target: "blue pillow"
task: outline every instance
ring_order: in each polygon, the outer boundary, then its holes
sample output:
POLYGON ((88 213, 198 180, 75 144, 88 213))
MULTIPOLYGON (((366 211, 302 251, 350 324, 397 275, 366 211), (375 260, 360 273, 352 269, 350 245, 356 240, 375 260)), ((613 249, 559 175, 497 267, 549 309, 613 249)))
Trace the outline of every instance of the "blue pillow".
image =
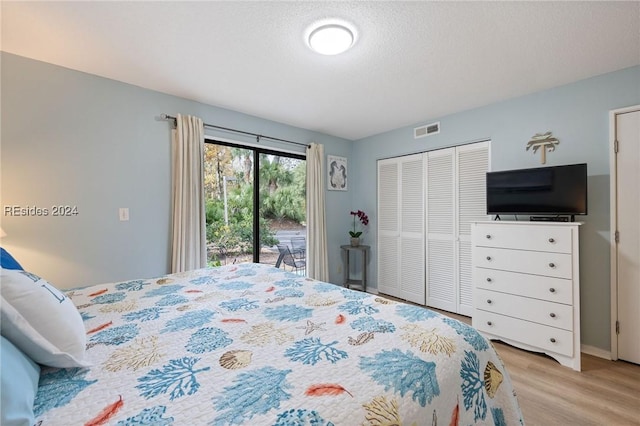
POLYGON ((29 426, 34 424, 34 401, 38 386, 40 371, 40 366, 33 361, 3 336, 1 336, 0 349, 1 374, 0 378, 1 384, 1 404, 0 408, 1 418, 0 424, 4 426, 29 426))
POLYGON ((6 269, 23 270, 22 266, 3 248, 0 247, 0 266, 6 269))

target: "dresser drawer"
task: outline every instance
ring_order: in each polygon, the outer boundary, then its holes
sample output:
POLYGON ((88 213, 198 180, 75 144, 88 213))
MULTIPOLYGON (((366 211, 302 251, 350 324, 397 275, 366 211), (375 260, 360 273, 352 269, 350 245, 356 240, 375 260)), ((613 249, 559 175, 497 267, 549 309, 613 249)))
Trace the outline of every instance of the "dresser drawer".
POLYGON ((503 293, 480 289, 474 289, 474 308, 492 312, 517 318, 571 331, 573 330, 573 310, 572 306, 534 299, 503 293))
POLYGON ((474 283, 474 288, 491 290, 559 303, 571 305, 573 300, 572 281, 568 279, 549 277, 483 268, 475 268, 473 275, 474 283))
POLYGON ((494 335, 498 338, 503 338, 508 339, 541 349, 541 351, 547 351, 571 357, 574 355, 573 340, 573 334, 568 331, 527 321, 480 310, 475 310, 473 318, 473 326, 480 331, 494 335))
POLYGON ((528 251, 483 247, 476 247, 474 251, 474 265, 478 267, 525 273, 569 279, 572 279, 572 258, 570 254, 528 251))
POLYGON ((514 248, 522 250, 545 251, 563 253, 572 253, 572 230, 568 228, 556 226, 523 225, 523 224, 512 225, 506 224, 493 225, 487 224, 477 224, 474 231, 475 245, 502 248, 514 248))

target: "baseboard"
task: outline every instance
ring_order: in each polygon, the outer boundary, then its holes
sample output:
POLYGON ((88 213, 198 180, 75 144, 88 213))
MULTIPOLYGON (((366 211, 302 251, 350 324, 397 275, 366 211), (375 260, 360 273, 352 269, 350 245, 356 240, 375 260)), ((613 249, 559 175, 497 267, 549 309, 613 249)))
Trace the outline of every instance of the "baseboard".
POLYGON ((377 295, 378 293, 378 292, 377 288, 367 288, 367 293, 374 294, 372 295, 377 295))
POLYGON ((605 359, 607 360, 611 360, 612 359, 610 351, 605 350, 603 349, 588 345, 581 345, 581 351, 582 353, 605 359))

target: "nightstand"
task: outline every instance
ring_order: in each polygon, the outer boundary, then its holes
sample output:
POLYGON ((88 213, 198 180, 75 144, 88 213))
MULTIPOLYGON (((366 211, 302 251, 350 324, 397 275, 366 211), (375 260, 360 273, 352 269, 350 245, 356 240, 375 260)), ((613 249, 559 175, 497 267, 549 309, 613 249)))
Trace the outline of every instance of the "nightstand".
POLYGON ((367 245, 352 246, 350 245, 342 245, 341 248, 342 252, 344 276, 343 286, 359 290, 366 292, 367 273, 369 252, 371 247, 367 245), (351 261, 350 256, 351 252, 354 252, 354 256, 360 255, 361 259, 361 279, 352 279, 350 275, 351 271, 350 264, 351 261))

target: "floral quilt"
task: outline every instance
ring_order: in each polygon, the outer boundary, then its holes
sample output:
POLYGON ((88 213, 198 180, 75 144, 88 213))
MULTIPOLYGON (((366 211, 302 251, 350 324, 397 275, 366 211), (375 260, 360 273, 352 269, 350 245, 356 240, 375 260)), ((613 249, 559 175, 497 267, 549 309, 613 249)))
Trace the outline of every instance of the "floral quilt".
POLYGON ((266 265, 243 264, 77 289, 67 293, 81 312, 87 331, 87 353, 94 366, 87 369, 46 369, 42 371, 35 406, 36 416, 41 425, 336 425, 519 425, 524 423, 507 371, 489 342, 469 326, 429 310, 299 276, 266 265))

